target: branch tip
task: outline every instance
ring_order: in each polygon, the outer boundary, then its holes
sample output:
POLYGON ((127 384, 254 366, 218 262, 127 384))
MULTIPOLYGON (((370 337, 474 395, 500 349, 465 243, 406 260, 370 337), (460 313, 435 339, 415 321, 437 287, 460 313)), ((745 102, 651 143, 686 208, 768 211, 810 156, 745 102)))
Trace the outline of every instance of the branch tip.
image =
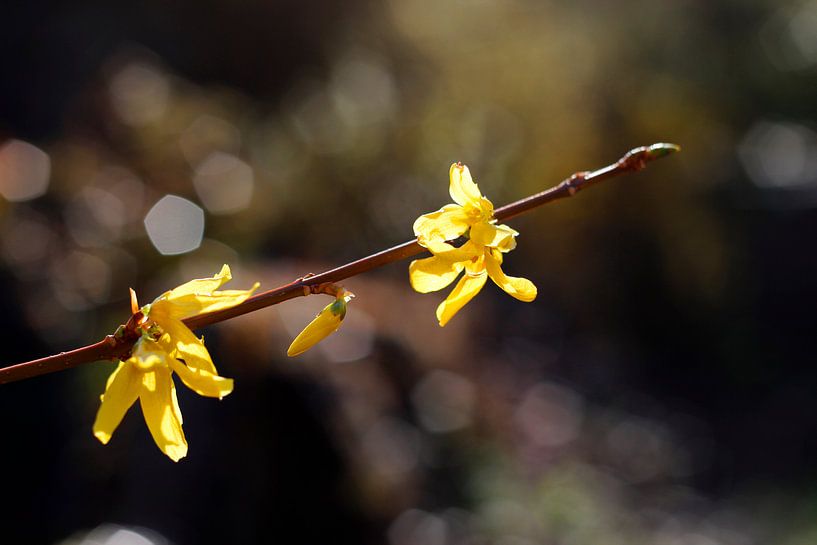
POLYGON ((673 143, 656 143, 647 147, 646 152, 646 158, 648 161, 656 159, 675 153, 680 152, 682 148, 678 145, 673 143))

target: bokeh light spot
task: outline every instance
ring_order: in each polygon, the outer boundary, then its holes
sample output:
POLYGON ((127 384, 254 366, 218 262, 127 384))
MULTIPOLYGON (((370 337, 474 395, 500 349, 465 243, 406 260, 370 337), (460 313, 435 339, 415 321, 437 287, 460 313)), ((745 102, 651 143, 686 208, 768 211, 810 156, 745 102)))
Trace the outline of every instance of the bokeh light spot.
POLYGON ((563 445, 573 440, 578 436, 582 420, 583 406, 581 398, 571 390, 554 384, 540 383, 530 388, 517 408, 515 415, 515 422, 525 436, 537 446, 548 447, 554 447, 563 445))
POLYGON ((56 238, 46 218, 28 209, 27 205, 22 205, 14 214, 7 218, 0 233, 0 252, 6 262, 16 267, 21 267, 29 274, 33 274, 40 270, 43 262, 48 256, 54 245, 56 238))
POLYGON ((241 210, 250 205, 254 188, 254 176, 252 167, 245 162, 233 155, 221 152, 213 152, 198 166, 193 180, 196 191, 206 208, 214 214, 226 214, 241 210))
POLYGON ((58 543, 58 545, 169 545, 170 543, 164 536, 153 530, 142 527, 125 527, 109 523, 105 523, 84 534, 78 533, 66 540, 58 543))
POLYGON ((797 188, 817 184, 817 133, 805 126, 796 123, 760 121, 753 126, 744 138, 738 149, 740 159, 748 175, 757 186, 763 188, 797 188))
POLYGON ((10 140, 0 146, 0 192, 8 201, 15 202, 27 201, 40 196, 46 192, 49 182, 51 165, 49 156, 45 152, 33 145, 19 140, 10 140))
POLYGON ((400 419, 389 417, 383 417, 374 422, 364 434, 361 440, 361 445, 367 461, 371 468, 384 478, 398 479, 414 469, 418 466, 421 453, 421 437, 419 431, 408 423, 400 419))
POLYGON ((112 272, 110 265, 100 257, 89 253, 74 251, 63 258, 53 262, 51 268, 51 282, 57 299, 68 311, 82 311, 109 301, 112 272))
POLYGON ((332 97, 338 110, 344 121, 351 125, 364 125, 378 122, 388 119, 395 111, 395 86, 392 76, 376 58, 367 54, 355 54, 342 59, 333 69, 332 82, 332 97))
POLYGON ((165 113, 168 106, 170 91, 170 85, 166 76, 153 66, 144 62, 133 62, 123 68, 112 77, 110 84, 110 94, 113 107, 123 122, 132 126, 143 126, 160 119, 165 113))
POLYGON ((333 100, 321 87, 304 84, 303 90, 299 92, 297 102, 292 108, 292 123, 297 135, 314 153, 324 155, 338 154, 347 150, 352 143, 353 135, 341 117, 333 100))
POLYGON ((211 153, 215 151, 235 152, 239 149, 242 138, 239 129, 231 123, 218 117, 204 114, 195 119, 183 133, 180 138, 180 145, 183 154, 189 163, 194 166, 204 159, 211 153))
POLYGON ((424 428, 432 432, 448 432, 460 429, 470 424, 475 400, 475 388, 469 380, 457 374, 447 371, 437 370, 429 373, 420 381, 414 389, 411 397, 420 421, 424 428))
POLYGON ((118 240, 125 222, 126 214, 126 207, 124 202, 110 191, 90 186, 82 189, 67 205, 65 211, 66 223, 71 234, 78 244, 85 247, 102 246, 118 240))
POLYGON ((174 255, 181 254, 197 249, 201 243, 204 230, 204 213, 201 207, 184 198, 173 195, 166 195, 153 206, 145 217, 144 222, 147 233, 154 247, 163 255, 174 255))

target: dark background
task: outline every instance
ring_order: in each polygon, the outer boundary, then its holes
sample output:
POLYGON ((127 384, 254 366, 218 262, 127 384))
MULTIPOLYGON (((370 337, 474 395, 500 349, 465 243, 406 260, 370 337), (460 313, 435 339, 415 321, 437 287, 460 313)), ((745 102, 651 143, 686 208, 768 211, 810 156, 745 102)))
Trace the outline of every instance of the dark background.
POLYGON ((574 1, 278 2, 212 0, 198 3, 12 2, 0 12, 0 313, 3 363, 15 363, 93 342, 127 319, 130 285, 145 303, 172 286, 231 264, 238 289, 260 279, 264 290, 408 240, 414 218, 447 202, 448 166, 462 160, 496 206, 538 191, 576 171, 601 167, 637 145, 667 140, 684 146, 681 154, 510 222, 521 234, 503 269, 536 282, 538 300, 524 305, 489 285, 445 329, 437 327, 433 310, 446 294, 414 294, 407 281, 407 261, 346 281, 357 296, 338 335, 295 361, 284 356, 289 341, 327 301, 319 297, 294 301, 210 328, 205 334, 219 371, 236 380, 235 392, 219 403, 178 388, 190 454, 176 465, 156 450, 137 408, 130 412, 108 446, 99 445, 90 431, 110 362, 0 387, 3 422, 0 539, 3 543, 388 543, 392 545, 511 544, 805 544, 817 541, 817 380, 812 349, 817 328, 817 259, 813 250, 817 225, 817 2, 574 1), (142 220, 167 193, 184 197, 204 209, 204 240, 190 252, 165 256, 152 245, 142 220), (19 193, 46 167, 47 189, 19 193))

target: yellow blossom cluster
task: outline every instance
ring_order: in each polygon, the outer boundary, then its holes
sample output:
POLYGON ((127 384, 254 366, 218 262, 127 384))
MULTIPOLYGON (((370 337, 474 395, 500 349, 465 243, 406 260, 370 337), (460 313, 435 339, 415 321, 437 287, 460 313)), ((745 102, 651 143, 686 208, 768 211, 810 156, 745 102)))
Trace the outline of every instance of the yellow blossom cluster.
POLYGON ((455 203, 446 205, 439 210, 421 216, 414 223, 414 231, 420 245, 432 252, 432 257, 413 261, 409 269, 411 286, 418 292, 425 293, 441 290, 449 285, 464 271, 463 276, 448 296, 438 307, 436 313, 440 326, 445 326, 453 316, 479 292, 489 278, 508 294, 522 301, 529 302, 534 300, 537 294, 536 286, 527 279, 507 276, 502 270, 503 254, 515 249, 518 232, 505 225, 498 225, 493 217, 494 207, 490 200, 483 196, 471 176, 468 168, 460 163, 451 165, 449 192, 455 203), (449 242, 465 235, 469 239, 457 248, 449 242))
POLYGON ((231 279, 230 268, 225 264, 221 271, 213 277, 193 280, 163 294, 151 303, 140 309, 132 291, 132 311, 143 316, 139 324, 142 335, 135 343, 131 357, 121 362, 109 378, 93 427, 93 433, 103 444, 107 443, 127 411, 138 399, 148 428, 157 446, 170 458, 177 461, 187 454, 188 446, 182 428, 182 417, 179 407, 172 375, 176 373, 185 385, 200 395, 221 399, 233 391, 233 380, 219 376, 204 343, 182 322, 186 318, 235 306, 248 298, 259 287, 258 282, 250 290, 216 290, 231 279))

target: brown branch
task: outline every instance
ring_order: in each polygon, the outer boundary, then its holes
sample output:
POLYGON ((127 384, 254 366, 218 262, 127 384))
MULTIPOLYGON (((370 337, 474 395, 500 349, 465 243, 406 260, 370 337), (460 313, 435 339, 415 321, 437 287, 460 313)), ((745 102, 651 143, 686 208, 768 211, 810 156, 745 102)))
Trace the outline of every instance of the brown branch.
MULTIPOLYGON (((197 329, 289 300, 321 291, 320 284, 331 284, 384 265, 422 253, 426 250, 414 239, 391 248, 316 275, 310 275, 283 286, 258 294, 231 308, 190 318, 184 321, 191 329, 197 329)), ((640 171, 651 161, 680 150, 677 145, 661 143, 633 149, 615 163, 594 171, 576 173, 556 186, 534 195, 501 207, 494 211, 494 218, 498 221, 504 221, 555 200, 570 196, 587 187, 628 172, 640 171)), ((74 367, 84 363, 108 359, 121 359, 127 357, 138 336, 131 318, 126 326, 121 326, 114 335, 109 335, 97 343, 70 351, 27 362, 0 368, 0 384, 12 382, 74 367)))

